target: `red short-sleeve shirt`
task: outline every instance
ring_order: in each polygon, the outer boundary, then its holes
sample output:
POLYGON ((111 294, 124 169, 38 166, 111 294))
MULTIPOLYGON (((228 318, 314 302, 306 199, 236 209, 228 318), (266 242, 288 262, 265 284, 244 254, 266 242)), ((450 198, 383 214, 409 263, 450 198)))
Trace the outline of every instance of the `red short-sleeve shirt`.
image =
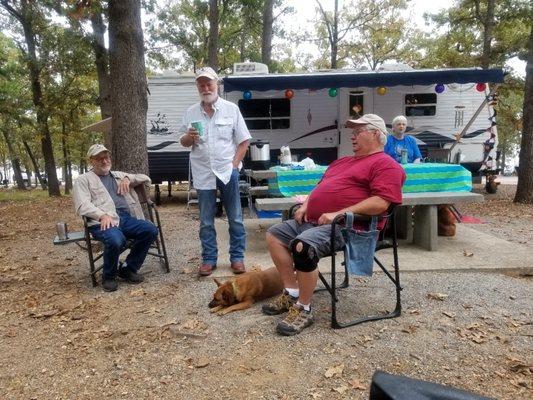
POLYGON ((372 196, 377 196, 394 204, 402 204, 402 186, 406 178, 403 168, 394 160, 382 151, 361 157, 347 156, 335 161, 329 166, 320 182, 310 194, 307 206, 307 219, 315 224, 323 213, 335 212, 354 205, 372 196))

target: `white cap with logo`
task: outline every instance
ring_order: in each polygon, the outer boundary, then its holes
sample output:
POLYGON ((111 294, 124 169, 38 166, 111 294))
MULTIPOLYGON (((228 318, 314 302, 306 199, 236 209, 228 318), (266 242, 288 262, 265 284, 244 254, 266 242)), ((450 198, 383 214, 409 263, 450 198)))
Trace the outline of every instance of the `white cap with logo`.
POLYGON ((371 126, 376 129, 386 138, 388 132, 384 120, 376 114, 364 114, 363 116, 357 119, 351 119, 346 121, 346 127, 350 128, 355 126, 353 125, 367 125, 371 126))
POLYGON ((219 80, 219 78, 216 72, 210 67, 205 67, 197 70, 195 79, 197 80, 201 77, 205 77, 212 80, 219 80))
POLYGON ((109 151, 104 145, 100 144, 95 144, 91 146, 90 147, 87 153, 87 157, 90 158, 95 156, 104 151, 109 152, 109 151))

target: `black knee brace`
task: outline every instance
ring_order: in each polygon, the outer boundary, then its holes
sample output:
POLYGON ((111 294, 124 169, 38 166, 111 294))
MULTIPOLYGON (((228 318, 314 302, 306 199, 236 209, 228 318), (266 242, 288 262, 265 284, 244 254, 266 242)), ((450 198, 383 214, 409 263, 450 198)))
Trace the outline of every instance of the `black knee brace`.
POLYGON ((307 243, 297 239, 298 240, 293 240, 290 246, 293 258, 294 264, 295 269, 304 272, 309 272, 314 271, 317 267, 319 259, 313 246, 312 246, 307 243), (301 243, 302 245, 302 250, 297 252, 296 246, 301 243))

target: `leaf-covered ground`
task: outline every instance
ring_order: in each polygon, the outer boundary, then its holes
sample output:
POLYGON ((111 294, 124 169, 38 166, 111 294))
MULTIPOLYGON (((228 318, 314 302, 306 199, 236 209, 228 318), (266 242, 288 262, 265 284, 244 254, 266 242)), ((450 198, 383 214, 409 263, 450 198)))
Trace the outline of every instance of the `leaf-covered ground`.
MULTIPOLYGON (((533 388, 533 360, 532 279, 524 276, 507 276, 491 273, 406 273, 402 275, 403 314, 400 318, 366 324, 342 330, 329 328, 330 302, 324 293, 315 295, 315 324, 298 337, 281 338, 274 333, 276 317, 262 316, 258 304, 248 310, 223 317, 210 314, 207 306, 215 286, 210 279, 200 279, 194 274, 198 258, 197 221, 194 212, 186 211, 182 201, 168 201, 160 208, 172 266, 171 274, 165 274, 156 262, 150 260, 143 269, 147 281, 139 286, 121 285, 117 292, 109 294, 91 287, 85 254, 74 245, 60 247, 51 245, 56 221, 65 220, 72 231, 81 227, 79 220, 73 216, 71 199, 63 198, 31 201, 0 202, 0 368, 0 399, 226 399, 367 399, 372 373, 377 369, 450 385, 501 399, 526 398, 533 388)), ((461 206, 461 212, 487 221, 476 228, 532 247, 532 207, 512 204, 506 189, 481 205, 461 206)), ((391 302, 381 303, 385 294, 391 294, 381 275, 369 281, 356 281, 353 288, 343 292, 341 312, 354 313, 361 311, 390 309, 391 302)))

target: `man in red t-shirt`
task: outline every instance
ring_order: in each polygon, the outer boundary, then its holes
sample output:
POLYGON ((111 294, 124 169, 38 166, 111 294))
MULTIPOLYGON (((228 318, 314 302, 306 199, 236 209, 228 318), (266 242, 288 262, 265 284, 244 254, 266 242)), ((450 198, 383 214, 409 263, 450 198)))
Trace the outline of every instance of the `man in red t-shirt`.
MULTIPOLYGON (((331 223, 337 215, 350 211, 354 213, 368 215, 380 215, 386 212, 391 204, 400 204, 402 200, 401 189, 406 177, 403 168, 393 159, 382 151, 387 139, 387 130, 382 118, 374 114, 366 114, 356 120, 348 120, 346 126, 353 129, 352 136, 353 156, 344 157, 332 163, 326 171, 322 179, 299 209, 295 212, 294 219, 272 226, 268 231, 266 236, 269 252, 283 280, 285 289, 283 294, 270 303, 263 305, 262 312, 268 315, 277 315, 289 311, 288 315, 277 324, 277 332, 283 335, 296 335, 315 321, 311 308, 311 298, 317 283, 318 275, 317 265, 320 258, 330 255, 330 245, 331 223)), ((339 250, 345 245, 340 231, 336 238, 335 248, 339 250)))

